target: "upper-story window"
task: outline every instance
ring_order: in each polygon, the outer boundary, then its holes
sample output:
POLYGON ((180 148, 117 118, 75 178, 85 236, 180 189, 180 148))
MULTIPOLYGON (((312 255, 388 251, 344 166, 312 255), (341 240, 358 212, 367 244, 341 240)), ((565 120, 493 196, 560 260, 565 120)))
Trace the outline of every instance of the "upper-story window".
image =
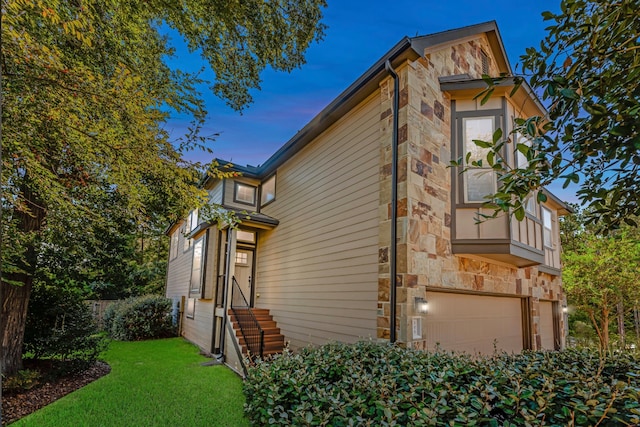
POLYGON ((543 241, 545 246, 552 248, 553 246, 553 228, 552 213, 549 209, 545 207, 541 207, 543 226, 543 241))
POLYGON ((171 234, 170 247, 170 260, 172 260, 176 258, 178 254, 179 234, 180 234, 178 229, 177 229, 171 234))
POLYGON ((202 287, 203 270, 204 250, 204 244, 205 240, 203 236, 195 242, 193 248, 192 268, 191 272, 190 289, 190 294, 200 294, 202 287))
POLYGON ((251 205, 256 205, 256 187, 246 184, 237 182, 235 183, 234 198, 234 202, 236 202, 251 205))
POLYGON ((535 195, 530 195, 525 201, 524 205, 525 209, 526 212, 532 215, 537 217, 536 206, 537 204, 535 195))
POLYGON ((262 183, 261 190, 261 207, 269 203, 275 199, 276 191, 276 175, 274 174, 269 178, 262 183))
POLYGON ((189 234, 198 226, 199 219, 198 218, 198 209, 193 209, 187 217, 185 223, 184 232, 185 236, 184 240, 184 251, 188 250, 191 246, 192 242, 192 239, 185 237, 189 234))
POLYGON ((517 132, 515 135, 515 149, 516 167, 520 169, 526 169, 529 165, 527 157, 523 151, 527 151, 523 148, 518 148, 518 145, 523 145, 524 147, 531 148, 532 144, 531 139, 527 138, 517 132))
POLYGON ((190 225, 189 232, 191 232, 196 229, 199 224, 199 214, 198 209, 194 209, 190 214, 189 223, 190 225))
POLYGON ((486 159, 489 149, 480 147, 473 142, 474 140, 491 141, 495 128, 495 116, 487 116, 485 117, 464 117, 462 120, 462 134, 463 142, 462 153, 465 160, 465 166, 469 168, 465 175, 465 187, 464 201, 468 203, 483 202, 487 201, 486 197, 497 192, 495 171, 488 165, 486 159), (473 166, 472 163, 478 161, 482 161, 482 166, 473 166), (471 155, 467 159, 467 152, 471 155))

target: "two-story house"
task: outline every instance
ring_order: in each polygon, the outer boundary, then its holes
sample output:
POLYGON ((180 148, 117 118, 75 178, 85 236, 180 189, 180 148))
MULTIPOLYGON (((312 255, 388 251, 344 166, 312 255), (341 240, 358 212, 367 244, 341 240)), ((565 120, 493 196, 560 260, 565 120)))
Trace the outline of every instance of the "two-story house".
MULTIPOLYGON (((489 169, 475 168, 463 174, 448 164, 468 152, 483 156, 473 139, 489 139, 495 129, 511 130, 515 118, 547 114, 526 84, 512 94, 513 85, 505 81, 484 106, 474 98, 485 86, 480 76, 512 73, 495 21, 425 36, 402 39, 260 167, 234 167, 242 176, 204 182, 212 203, 243 213, 238 228, 201 223, 196 212, 167 230, 171 240, 166 296, 183 301, 181 334, 209 353, 223 355, 230 366, 240 370, 240 353, 262 329, 265 354, 287 341, 293 348, 332 341, 352 342, 360 339, 389 340, 414 348, 490 353, 496 349, 514 353, 527 349, 561 349, 565 345, 558 220, 569 208, 549 192, 546 203, 529 200, 525 219, 519 222, 507 214, 478 223, 478 214, 491 213, 483 207, 486 195, 495 192, 498 177, 489 169)), ((505 159, 515 165, 520 161, 513 139, 504 149, 505 159)))

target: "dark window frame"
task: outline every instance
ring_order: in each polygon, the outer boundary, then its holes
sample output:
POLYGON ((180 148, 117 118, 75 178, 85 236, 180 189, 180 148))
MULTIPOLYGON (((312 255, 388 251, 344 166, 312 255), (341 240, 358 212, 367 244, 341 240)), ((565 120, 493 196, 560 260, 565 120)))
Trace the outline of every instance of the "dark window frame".
POLYGON ((276 173, 274 173, 266 179, 262 181, 260 188, 260 207, 263 207, 268 205, 275 201, 277 196, 277 184, 276 173), (264 189, 264 184, 268 182, 273 179, 273 198, 267 201, 263 201, 264 189))
POLYGON ((249 206, 256 206, 258 187, 242 182, 234 181, 234 191, 233 202, 236 203, 243 204, 249 206), (242 200, 238 200, 238 190, 240 186, 244 186, 253 190, 253 201, 252 203, 242 200))
MULTIPOLYGON (((499 108, 493 109, 466 111, 455 111, 455 118, 454 122, 455 130, 455 143, 456 155, 452 158, 463 158, 463 163, 462 167, 466 167, 465 159, 467 155, 464 138, 464 119, 473 118, 494 117, 494 133, 497 128, 505 129, 504 119, 505 115, 505 108, 499 108)), ((478 201, 467 201, 466 192, 467 191, 466 184, 468 176, 466 173, 457 176, 457 190, 458 194, 456 198, 456 206, 461 208, 468 207, 478 207, 488 202, 488 200, 478 201)), ((503 154, 506 158, 506 147, 503 147, 503 154)), ((497 189, 497 174, 494 173, 496 181, 495 185, 497 189)), ((471 169, 477 169, 472 167, 471 169)), ((490 168, 486 168, 488 171, 490 168)))
POLYGON ((191 271, 189 285, 189 295, 201 297, 202 296, 203 288, 204 273, 206 254, 206 236, 203 236, 198 239, 194 241, 192 247, 193 247, 191 271), (200 265, 197 271, 198 276, 195 280, 197 280, 197 287, 194 287, 194 279, 194 274, 196 274, 195 258, 198 244, 203 246, 200 250, 200 265))

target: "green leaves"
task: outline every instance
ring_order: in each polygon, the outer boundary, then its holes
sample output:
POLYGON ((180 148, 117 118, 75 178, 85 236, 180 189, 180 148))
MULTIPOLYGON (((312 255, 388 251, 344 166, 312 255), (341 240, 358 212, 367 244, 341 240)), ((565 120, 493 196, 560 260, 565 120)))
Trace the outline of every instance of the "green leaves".
MULTIPOLYGON (((591 222, 600 224, 601 229, 616 229, 630 217, 640 215, 640 165, 634 161, 640 146, 640 98, 638 88, 640 77, 640 16, 637 12, 640 6, 637 0, 624 0, 614 3, 591 0, 564 0, 559 13, 543 12, 543 19, 549 22, 546 36, 537 47, 529 47, 521 58, 522 74, 528 76, 532 89, 541 94, 542 100, 549 110, 548 118, 531 118, 520 122, 514 131, 541 141, 526 167, 513 174, 503 162, 499 192, 513 195, 513 201, 502 200, 514 210, 526 195, 559 179, 564 181, 564 186, 576 185, 581 202, 594 208, 589 213, 591 222)), ((478 95, 485 103, 497 84, 505 79, 486 77, 487 88, 478 95)))
POLYGON ((638 400, 638 378, 628 374, 637 372, 640 366, 637 356, 622 354, 604 359, 585 351, 568 350, 564 352, 528 352, 518 355, 498 354, 488 357, 471 356, 441 352, 430 353, 370 342, 359 342, 355 344, 334 343, 312 348, 305 348, 295 354, 288 352, 269 361, 259 362, 249 369, 243 388, 247 397, 245 413, 253 425, 328 425, 337 426, 360 425, 397 425, 407 426, 438 425, 498 425, 503 426, 568 425, 580 415, 585 425, 594 425, 600 420, 612 424, 633 422, 640 407, 638 400), (614 393, 611 385, 617 383, 614 393))

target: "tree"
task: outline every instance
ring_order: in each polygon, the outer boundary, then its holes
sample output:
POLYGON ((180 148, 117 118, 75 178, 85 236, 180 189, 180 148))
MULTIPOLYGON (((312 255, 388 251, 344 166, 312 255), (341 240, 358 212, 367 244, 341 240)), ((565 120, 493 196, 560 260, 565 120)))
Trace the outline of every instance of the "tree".
POLYGON ((304 63, 304 51, 324 33, 320 21, 325 0, 289 0, 226 2, 187 0, 182 2, 101 0, 2 0, 2 121, 3 127, 2 190, 2 263, 1 304, 2 373, 12 374, 20 369, 24 327, 30 293, 39 267, 50 261, 44 248, 63 250, 65 241, 47 241, 71 226, 82 225, 85 232, 115 227, 115 221, 127 221, 133 224, 157 224, 167 218, 177 218, 206 199, 206 193, 198 188, 203 166, 182 160, 184 151, 206 147, 207 139, 198 134, 206 114, 196 86, 201 83, 196 76, 169 68, 163 60, 173 52, 160 28, 164 24, 181 32, 192 50, 199 50, 217 76, 211 89, 238 110, 251 102, 249 91, 260 86, 259 72, 266 67, 287 71, 304 63), (172 142, 161 126, 173 110, 193 117, 192 131, 185 138, 172 142))
MULTIPOLYGON (((618 318, 618 325, 624 324, 625 314, 633 312, 636 307, 638 296, 637 286, 640 279, 640 241, 638 237, 638 230, 625 226, 620 230, 604 235, 596 233, 584 226, 575 227, 576 221, 571 221, 563 226, 563 244, 567 243, 563 253, 563 285, 568 297, 569 303, 577 309, 586 313, 598 337, 600 351, 610 351, 610 324, 613 319, 618 318)), ((618 326, 621 342, 624 342, 624 331, 618 326)))
MULTIPOLYGON (((520 168, 512 168, 500 157, 506 142, 500 131, 495 140, 481 143, 492 151, 487 160, 501 176, 497 193, 493 197, 497 211, 514 211, 517 216, 524 216, 523 202, 529 194, 557 179, 563 180, 565 185, 580 183, 578 195, 583 205, 591 206, 586 221, 598 224, 602 229, 616 229, 624 223, 633 224, 631 217, 640 215, 640 13, 640 2, 636 0, 562 0, 560 13, 543 12, 543 18, 552 22, 539 46, 528 48, 521 58, 523 76, 515 76, 516 88, 527 78, 532 88, 537 91, 548 106, 549 116, 517 120, 514 131, 531 137, 536 142, 530 147, 519 143, 517 149, 527 157, 528 166, 520 168)), ((480 96, 486 101, 496 83, 508 78, 483 76, 489 87, 480 96)), ((539 200, 545 200, 544 193, 538 192, 539 200)))

